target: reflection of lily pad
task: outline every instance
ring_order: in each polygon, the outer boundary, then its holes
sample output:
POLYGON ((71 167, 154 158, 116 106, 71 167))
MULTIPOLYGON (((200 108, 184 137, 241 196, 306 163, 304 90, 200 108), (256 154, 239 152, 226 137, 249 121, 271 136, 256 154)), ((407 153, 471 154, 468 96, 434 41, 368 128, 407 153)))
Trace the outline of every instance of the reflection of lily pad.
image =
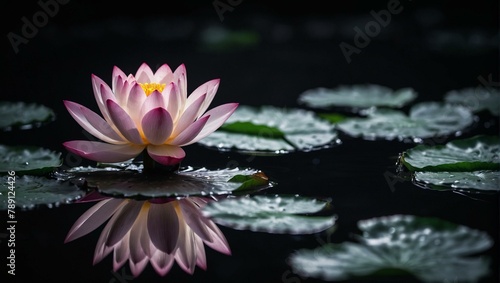
POLYGON ((409 273, 424 282, 467 282, 476 282, 482 277, 488 274, 488 258, 471 256, 485 251, 493 246, 493 241, 488 234, 459 225, 454 224, 440 219, 401 215, 390 216, 370 219, 358 222, 358 226, 363 232, 362 236, 357 237, 360 243, 348 242, 337 244, 328 244, 312 250, 306 249, 297 251, 291 255, 288 261, 296 274, 309 277, 319 277, 326 280, 343 280, 384 274, 386 276, 398 276, 409 273))
POLYGON ((461 105, 468 108, 473 112, 478 112, 484 110, 488 110, 491 114, 496 116, 500 116, 500 92, 498 89, 481 87, 473 88, 471 87, 458 90, 453 90, 446 93, 444 98, 445 102, 455 105, 461 105))
POLYGON ((208 136, 198 142, 204 146, 217 148, 220 150, 228 150, 235 149, 240 152, 244 153, 261 154, 279 154, 297 151, 308 151, 327 148, 340 143, 333 125, 324 120, 317 117, 313 112, 300 109, 287 109, 270 106, 264 106, 260 108, 251 107, 251 106, 240 105, 226 123, 215 132, 208 136))
POLYGON ((0 102, 0 129, 7 130, 11 130, 15 128, 24 129, 28 129, 40 126, 45 123, 52 121, 55 117, 53 110, 45 106, 36 104, 34 103, 28 104, 24 102, 0 102))
MULTIPOLYGON (((2 197, 0 203, 0 209, 3 210, 12 209, 9 205, 9 199, 13 199, 17 208, 28 209, 32 209, 41 205, 45 205, 49 207, 58 206, 61 204, 69 203, 82 197, 86 193, 68 182, 63 182, 43 177, 25 175, 23 176, 15 176, 15 180, 6 176, 2 177, 2 182, 5 186, 0 187, 0 194, 2 197)), ((11 200, 11 205, 13 204, 11 200)))
POLYGON ((417 184, 422 185, 428 188, 442 190, 456 190, 464 192, 483 191, 500 191, 500 171, 482 170, 478 171, 466 172, 415 172, 414 181, 417 184))
POLYGON ((320 216, 310 215, 321 211, 329 206, 329 201, 297 196, 277 196, 255 195, 255 196, 226 199, 209 203, 202 209, 205 216, 210 217, 218 224, 240 230, 246 230, 282 234, 305 234, 314 233, 325 230, 333 226, 336 220, 336 216, 320 216))
POLYGON ((308 90, 302 93, 298 98, 298 102, 314 108, 349 107, 355 109, 364 109, 372 107, 382 107, 399 108, 405 106, 417 97, 417 93, 411 88, 402 88, 395 91, 385 86, 373 84, 366 84, 362 85, 342 85, 333 89, 324 88, 322 87, 308 90))
POLYGON ((433 146, 419 145, 404 152, 401 158, 402 163, 411 171, 463 171, 486 170, 500 170, 500 138, 497 136, 478 135, 470 138, 454 140, 449 142, 445 145, 437 145, 433 146))
POLYGON ((62 177, 60 173, 58 177, 62 179, 67 179, 76 184, 83 185, 89 188, 95 188, 100 193, 106 195, 129 197, 144 197, 148 198, 157 197, 178 197, 237 194, 266 189, 274 185, 263 172, 251 168, 243 169, 236 168, 230 169, 209 170, 205 168, 195 169, 191 167, 183 168, 178 171, 165 174, 145 174, 141 172, 142 166, 129 169, 124 170, 110 167, 106 168, 76 167, 63 173, 69 175, 62 177))
POLYGON ((472 114, 468 109, 464 107, 448 105, 435 102, 424 102, 414 105, 410 110, 409 116, 398 110, 382 109, 372 109, 367 112, 367 118, 353 118, 347 119, 337 124, 338 128, 349 135, 355 137, 362 137, 369 140, 380 139, 394 140, 395 139, 404 141, 411 140, 418 143, 421 139, 454 135, 458 135, 465 129, 473 124, 474 118, 472 114))
POLYGON ((15 147, 0 145, 0 172, 15 171, 17 175, 24 174, 43 174, 51 171, 62 164, 61 154, 47 149, 35 147, 15 147))

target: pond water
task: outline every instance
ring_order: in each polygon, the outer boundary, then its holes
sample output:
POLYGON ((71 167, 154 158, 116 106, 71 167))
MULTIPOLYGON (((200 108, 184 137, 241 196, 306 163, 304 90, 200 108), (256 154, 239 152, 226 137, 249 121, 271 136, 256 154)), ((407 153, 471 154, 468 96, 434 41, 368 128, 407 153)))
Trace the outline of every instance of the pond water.
MULTIPOLYGON (((363 27, 374 19, 369 11, 386 9, 387 0, 360 5, 338 5, 338 9, 307 6, 300 12, 286 13, 278 3, 264 7, 244 2, 224 12, 222 21, 213 3, 182 5, 176 11, 151 11, 151 15, 136 15, 134 11, 122 7, 116 11, 97 9, 91 5, 71 2, 65 4, 25 43, 19 44, 17 50, 9 43, 3 82, 7 87, 2 93, 2 100, 34 102, 53 108, 56 119, 35 129, 2 131, 0 143, 7 145, 34 145, 61 152, 64 162, 61 169, 96 164, 90 161, 71 159, 62 143, 71 140, 90 138, 64 109, 63 100, 75 101, 98 112, 92 91, 90 76, 95 74, 110 84, 112 67, 116 65, 127 73, 133 73, 143 61, 154 67, 166 63, 174 68, 183 63, 187 66, 189 91, 212 78, 221 78, 221 83, 211 107, 230 102, 253 106, 269 105, 292 108, 306 108, 297 102, 299 95, 308 89, 370 83, 388 86, 394 89, 411 87, 419 94, 414 102, 441 101, 447 91, 489 83, 498 84, 498 30, 494 23, 496 9, 489 1, 479 1, 475 6, 480 13, 464 12, 468 18, 459 18, 444 4, 440 6, 426 3, 402 3, 404 9, 365 46, 350 55, 350 64, 338 45, 342 42, 354 44, 354 27, 363 27)), ((254 194, 265 195, 294 195, 331 200, 331 211, 337 218, 334 227, 321 232, 292 235, 234 229, 223 225, 218 225, 231 251, 230 256, 205 246, 207 270, 196 267, 193 274, 188 274, 175 262, 167 274, 160 276, 150 264, 134 279, 127 263, 114 272, 112 253, 93 266, 94 251, 104 224, 78 239, 65 243, 66 236, 77 219, 96 203, 70 203, 51 208, 42 206, 29 210, 16 209, 15 242, 15 276, 6 274, 5 259, 9 254, 7 232, 0 231, 3 262, 1 282, 294 282, 325 282, 319 278, 295 273, 288 261, 291 254, 298 250, 356 241, 355 235, 361 235, 357 221, 398 214, 437 218, 487 233, 495 243, 479 255, 489 259, 487 274, 479 278, 478 282, 499 282, 499 256, 500 200, 498 192, 473 194, 426 189, 396 178, 398 155, 417 144, 393 140, 366 140, 339 133, 340 143, 324 149, 275 155, 250 155, 233 151, 220 151, 197 144, 185 146, 186 157, 180 165, 213 170, 224 168, 250 168, 261 170, 275 185, 254 194)), ((499 135, 499 117, 482 112, 473 126, 464 130, 460 136, 465 138, 481 134, 499 135)), ((21 34, 23 16, 30 17, 42 8, 31 2, 31 9, 17 4, 9 24, 10 32, 21 34)), ((388 275, 381 274, 359 279, 348 278, 345 282, 423 282, 410 274, 388 275)), ((443 144, 457 137, 449 136, 445 138, 425 140, 428 145, 443 144)), ((465 271, 456 269, 456 277, 436 282, 462 282, 465 271)), ((0 221, 8 227, 7 212, 1 211, 0 221)), ((447 264, 436 260, 435 265, 447 264)))

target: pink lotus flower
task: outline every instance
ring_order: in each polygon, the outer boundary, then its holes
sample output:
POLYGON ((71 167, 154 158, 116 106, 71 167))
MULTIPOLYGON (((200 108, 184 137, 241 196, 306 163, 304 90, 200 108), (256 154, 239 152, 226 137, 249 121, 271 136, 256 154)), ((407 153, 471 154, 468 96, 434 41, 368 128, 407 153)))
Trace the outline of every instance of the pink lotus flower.
POLYGON ((167 64, 162 65, 154 74, 148 65, 143 63, 134 75, 127 75, 115 65, 112 75, 112 88, 97 76, 92 75, 93 92, 102 116, 77 103, 69 101, 64 101, 65 106, 73 118, 88 132, 104 142, 76 140, 63 143, 67 150, 90 160, 109 163, 120 162, 134 158, 146 149, 150 157, 157 162, 164 165, 175 165, 181 162, 185 156, 185 152, 181 147, 194 143, 212 133, 224 123, 237 108, 238 103, 227 103, 214 108, 206 112, 215 95, 219 85, 219 79, 210 80, 197 88, 187 97, 187 82, 185 65, 181 65, 173 72, 167 64))
POLYGON ((128 260, 131 271, 134 277, 139 276, 145 268, 149 262, 159 275, 164 276, 168 273, 175 261, 186 273, 193 274, 196 266, 205 270, 207 266, 204 244, 219 252, 230 255, 231 253, 228 243, 216 224, 201 214, 200 208, 207 203, 207 199, 196 197, 189 197, 184 199, 159 202, 108 198, 101 200, 88 210, 74 223, 67 236, 65 242, 69 242, 88 234, 109 219, 98 240, 94 255, 94 263, 95 265, 113 251, 113 268, 116 273, 128 260))

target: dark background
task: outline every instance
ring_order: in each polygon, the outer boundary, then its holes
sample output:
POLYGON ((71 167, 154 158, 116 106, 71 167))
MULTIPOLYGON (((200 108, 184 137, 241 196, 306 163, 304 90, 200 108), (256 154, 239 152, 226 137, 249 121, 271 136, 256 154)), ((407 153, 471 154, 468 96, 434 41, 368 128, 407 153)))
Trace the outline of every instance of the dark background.
MULTIPOLYGON (((173 69, 183 62, 187 67, 188 91, 213 78, 221 78, 221 83, 212 106, 230 102, 252 105, 271 105, 283 107, 299 107, 295 101, 301 92, 318 86, 334 87, 340 84, 376 83, 394 88, 413 87, 419 94, 418 101, 441 101, 446 91, 480 85, 479 76, 499 83, 499 1, 401 1, 402 12, 391 17, 391 21, 348 63, 339 46, 343 41, 354 46, 355 27, 362 29, 374 19, 370 12, 386 9, 389 1, 350 1, 346 3, 311 1, 243 1, 222 14, 222 22, 212 1, 134 2, 109 1, 105 2, 70 0, 48 19, 16 53, 9 40, 9 32, 22 36, 23 16, 32 22, 33 15, 42 10, 37 1, 8 1, 3 3, 1 100, 35 102, 51 107, 57 114, 56 121, 37 129, 2 133, 1 143, 43 146, 67 154, 61 144, 68 140, 89 139, 64 108, 62 101, 67 99, 97 110, 92 91, 90 75, 95 74, 110 84, 112 67, 116 65, 126 73, 134 73, 143 61, 154 68, 166 62, 173 69), (224 43, 215 41, 220 31, 247 35, 224 43)), ((471 198, 457 193, 423 190, 410 183, 387 180, 388 173, 395 173, 394 163, 398 154, 413 145, 396 142, 358 140, 342 136, 343 144, 333 149, 274 157, 249 157, 231 153, 220 153, 194 144, 186 148, 187 156, 182 165, 222 168, 229 164, 260 169, 279 184, 268 193, 288 193, 331 197, 338 219, 338 230, 329 238, 325 235, 288 236, 236 231, 222 227, 232 249, 233 256, 222 255, 207 248, 208 271, 197 269, 192 277, 176 267, 162 279, 149 266, 136 282, 316 282, 293 274, 283 260, 295 249, 316 247, 327 241, 338 242, 349 240, 358 220, 397 213, 437 217, 488 232, 498 242, 499 214, 498 195, 471 198)), ((121 282, 112 272, 111 255, 92 268, 93 251, 98 237, 97 232, 67 244, 62 243, 71 225, 90 205, 81 204, 49 209, 43 208, 19 214, 17 277, 37 282, 121 282)), ((498 243, 489 253, 493 258, 492 274, 483 282, 498 282, 498 243)), ((478 127, 463 134, 469 136, 480 133, 498 133, 498 123, 494 121, 491 128, 478 127)), ((84 165, 69 163, 66 159, 65 166, 84 165)))

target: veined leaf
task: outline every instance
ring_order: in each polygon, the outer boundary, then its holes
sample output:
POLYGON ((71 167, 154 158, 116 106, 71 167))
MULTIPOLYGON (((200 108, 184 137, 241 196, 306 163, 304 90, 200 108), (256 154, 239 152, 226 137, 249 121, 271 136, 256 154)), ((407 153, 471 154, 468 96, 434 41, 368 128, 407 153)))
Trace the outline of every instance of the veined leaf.
POLYGON ((17 175, 21 175, 25 174, 32 175, 41 175, 52 171, 62 165, 61 153, 56 152, 43 148, 31 146, 10 146, 0 145, 0 172, 15 171, 17 175))
POLYGON ((207 204, 202 210, 205 216, 212 218, 218 224, 239 230, 248 230, 258 232, 263 232, 281 234, 309 234, 319 232, 327 229, 333 226, 336 220, 336 216, 313 215, 329 207, 329 201, 312 198, 296 196, 284 196, 276 195, 272 196, 262 195, 255 195, 249 196, 225 199, 207 204))
POLYGON ((471 111, 464 107, 445 104, 434 102, 423 102, 413 106, 408 115, 400 111, 389 109, 371 109, 366 112, 367 118, 349 118, 337 124, 338 129, 353 137, 361 137, 368 140, 375 140, 380 139, 419 142, 423 139, 448 136, 453 135, 458 135, 467 128, 473 125, 474 117, 471 111))
POLYGON ((318 117, 314 112, 301 109, 289 109, 270 106, 255 107, 243 105, 240 105, 221 128, 198 142, 200 144, 205 146, 223 151, 235 150, 241 153, 257 155, 276 155, 299 151, 310 151, 327 148, 331 147, 340 143, 333 125, 327 121, 318 117))
MULTIPOLYGON (((321 278, 325 280, 334 281, 380 276, 396 278, 409 274, 424 282, 444 282, 456 280, 459 273, 459 282, 476 282, 481 278, 489 273, 489 258, 474 256, 485 251, 493 246, 494 241, 487 233, 449 222, 436 218, 419 217, 410 215, 393 215, 359 221, 358 226, 363 234, 355 238, 359 242, 346 242, 338 244, 329 244, 313 249, 304 249, 294 252, 288 259, 288 264, 293 268, 293 272, 301 276, 321 278)), ((403 277, 400 281, 405 283, 410 277, 403 277)))
POLYGON ((45 106, 34 103, 16 102, 0 102, 0 129, 6 130, 21 129, 29 129, 40 126, 45 123, 47 123, 55 119, 55 114, 53 110, 45 106))
POLYGON ((426 146, 428 145, 419 145, 403 152, 401 159, 402 163, 411 171, 464 171, 487 170, 500 170, 500 138, 496 136, 479 135, 469 138, 453 140, 444 145, 426 146))

